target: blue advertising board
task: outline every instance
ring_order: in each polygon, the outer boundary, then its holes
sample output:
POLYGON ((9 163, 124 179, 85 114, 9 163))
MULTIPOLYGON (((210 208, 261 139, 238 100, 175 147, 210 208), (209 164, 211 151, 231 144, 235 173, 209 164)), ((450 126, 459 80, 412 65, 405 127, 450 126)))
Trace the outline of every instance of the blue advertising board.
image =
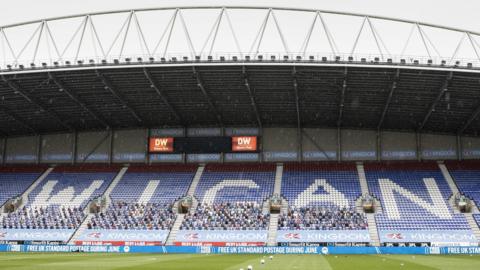
POLYGON ((414 254, 418 255, 455 254, 480 255, 480 247, 476 246, 466 247, 194 247, 172 246, 84 246, 62 245, 0 245, 0 252, 83 252, 120 253, 177 253, 200 254, 308 254, 331 255, 352 254, 414 254))
POLYGON ((70 229, 54 229, 56 230, 48 229, 0 229, 0 241, 68 241, 75 231, 76 230, 70 229))
POLYGON ((404 230, 379 230, 379 238, 382 243, 398 243, 402 242, 413 243, 424 243, 428 242, 449 243, 479 243, 472 231, 468 230, 443 230, 441 231, 423 230, 408 231, 404 230))
POLYGON ((277 233, 277 242, 290 243, 300 242, 303 243, 319 243, 342 242, 349 242, 366 243, 370 242, 370 236, 368 230, 279 230, 277 233))
POLYGON ((238 242, 267 242, 268 234, 268 230, 219 230, 215 231, 205 230, 181 230, 177 232, 176 239, 177 242, 238 242))
POLYGON ((84 241, 121 241, 125 242, 130 241, 135 241, 156 242, 165 243, 169 233, 169 230, 86 230, 75 240, 84 241))

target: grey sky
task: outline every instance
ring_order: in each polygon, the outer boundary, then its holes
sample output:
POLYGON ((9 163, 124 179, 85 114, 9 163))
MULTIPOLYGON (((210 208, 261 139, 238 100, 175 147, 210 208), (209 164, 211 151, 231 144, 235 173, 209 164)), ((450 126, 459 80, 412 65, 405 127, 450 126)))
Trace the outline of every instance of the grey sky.
POLYGON ((189 5, 248 5, 296 7, 326 9, 389 16, 463 28, 470 30, 480 31, 480 18, 478 14, 480 7, 480 1, 476 0, 358 0, 281 0, 256 0, 252 1, 214 0, 192 0, 188 1, 182 0, 167 1, 153 0, 80 0, 76 1, 70 0, 17 0, 13 1, 3 0, 2 11, 0 18, 0 25, 69 14, 85 13, 97 11, 151 7, 189 5))

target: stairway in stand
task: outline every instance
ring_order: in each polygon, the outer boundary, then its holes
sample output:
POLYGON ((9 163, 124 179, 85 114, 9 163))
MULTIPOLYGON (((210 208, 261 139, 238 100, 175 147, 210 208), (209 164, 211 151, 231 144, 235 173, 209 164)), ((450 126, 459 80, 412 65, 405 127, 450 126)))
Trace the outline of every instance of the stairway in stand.
POLYGON ((270 246, 277 246, 277 238, 278 224, 279 214, 271 214, 270 216, 270 220, 269 224, 268 233, 267 245, 270 246))
MULTIPOLYGON (((375 214, 373 213, 366 213, 367 220, 368 224, 368 227, 371 243, 374 246, 379 246, 380 244, 377 227, 376 225, 375 214)), ((360 183, 361 190, 363 195, 370 194, 367 182, 364 168, 363 163, 359 162, 356 167, 357 167, 357 171, 360 183)))
MULTIPOLYGON (((187 193, 187 196, 191 196, 193 199, 192 208, 191 206, 190 212, 194 212, 195 211, 197 206, 198 206, 198 201, 193 196, 195 192, 197 186, 200 180, 202 175, 205 168, 205 165, 200 165, 198 168, 187 193)), ((174 243, 179 229, 184 220, 185 214, 177 214, 177 216, 170 232, 166 241, 166 245, 173 245, 174 243)))
POLYGON ((95 214, 89 214, 85 216, 85 218, 82 223, 74 233, 71 237, 68 242, 69 245, 75 245, 75 243, 78 239, 84 232, 84 231, 88 229, 87 225, 88 223, 94 215, 95 214))
POLYGON ((185 215, 186 214, 177 214, 177 217, 174 223, 166 241, 166 245, 174 245, 174 244, 176 237, 181 225, 182 225, 185 215))

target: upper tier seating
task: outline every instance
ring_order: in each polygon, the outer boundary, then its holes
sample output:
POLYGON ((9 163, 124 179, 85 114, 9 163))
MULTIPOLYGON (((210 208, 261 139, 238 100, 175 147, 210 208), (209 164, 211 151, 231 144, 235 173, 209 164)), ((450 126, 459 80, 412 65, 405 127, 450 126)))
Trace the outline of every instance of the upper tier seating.
MULTIPOLYGON (((446 165, 460 192, 464 195, 473 200, 476 206, 480 206, 480 161, 469 161, 465 160, 460 162, 456 161, 447 161, 446 165)), ((480 226, 480 214, 473 214, 474 218, 480 226)))
POLYGON ((28 201, 26 206, 11 213, 2 220, 2 226, 8 228, 39 229, 75 229, 80 225, 85 216, 83 210, 90 201, 104 193, 106 189, 119 170, 119 167, 100 166, 90 165, 88 166, 60 166, 56 168, 29 194, 28 201))
POLYGON ((50 206, 57 205, 75 207, 82 209, 93 199, 103 194, 106 189, 118 172, 120 168, 116 167, 98 166, 91 165, 82 167, 72 166, 61 166, 56 168, 30 193, 29 198, 28 206, 50 206))
POLYGON ((272 195, 275 181, 275 164, 210 164, 206 166, 196 190, 195 195, 197 199, 204 203, 209 204, 221 202, 254 202, 261 203, 272 195))
POLYGON ((131 166, 110 194, 110 198, 114 201, 147 203, 149 202, 163 204, 172 204, 177 200, 185 196, 190 186, 196 171, 197 166, 193 165, 169 165, 167 166, 131 166))
POLYGON ((299 163, 291 163, 284 166, 281 192, 283 197, 289 201, 289 206, 301 207, 312 206, 350 208, 355 207, 355 200, 362 195, 355 164, 341 164, 299 163), (331 194, 329 201, 322 200, 322 194, 331 194), (336 193, 335 190, 341 193, 341 194, 336 193), (333 197, 333 203, 330 201, 333 197), (330 189, 331 186, 335 189, 330 189))
POLYGON ((0 167, 0 206, 4 204, 8 200, 14 197, 21 195, 46 169, 46 167, 28 166, 9 166, 5 167, 0 167))
POLYGON ((365 164, 365 172, 370 192, 382 202, 383 213, 376 214, 377 228, 380 230, 470 230, 469 226, 463 214, 454 214, 448 203, 448 200, 452 193, 438 166, 435 162, 421 163, 406 162, 404 163, 371 163, 365 164), (393 189, 392 195, 388 195, 382 194, 381 185, 384 187, 384 193, 393 189))
POLYGON ((476 161, 468 161, 456 162, 450 161, 445 163, 460 192, 465 195, 469 198, 473 200, 478 206, 480 203, 480 162, 476 161))

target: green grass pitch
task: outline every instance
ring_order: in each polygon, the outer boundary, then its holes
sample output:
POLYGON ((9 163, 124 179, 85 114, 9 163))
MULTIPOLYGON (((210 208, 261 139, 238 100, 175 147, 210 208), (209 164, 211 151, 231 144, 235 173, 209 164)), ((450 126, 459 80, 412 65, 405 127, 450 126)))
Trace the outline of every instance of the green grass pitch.
POLYGON ((66 269, 70 270, 81 269, 94 270, 98 269, 139 270, 157 269, 168 270, 182 269, 195 270, 231 270, 246 269, 248 265, 252 265, 254 270, 312 269, 319 270, 389 270, 400 269, 404 270, 431 269, 454 270, 480 270, 480 256, 458 255, 426 255, 419 256, 405 255, 316 255, 274 255, 273 260, 269 260, 268 256, 260 255, 187 255, 171 254, 167 255, 153 254, 100 254, 74 253, 68 254, 40 253, 0 253, 0 269, 8 269, 23 270, 27 269, 46 270, 66 269), (266 260, 264 266, 260 262, 261 258, 266 260))

